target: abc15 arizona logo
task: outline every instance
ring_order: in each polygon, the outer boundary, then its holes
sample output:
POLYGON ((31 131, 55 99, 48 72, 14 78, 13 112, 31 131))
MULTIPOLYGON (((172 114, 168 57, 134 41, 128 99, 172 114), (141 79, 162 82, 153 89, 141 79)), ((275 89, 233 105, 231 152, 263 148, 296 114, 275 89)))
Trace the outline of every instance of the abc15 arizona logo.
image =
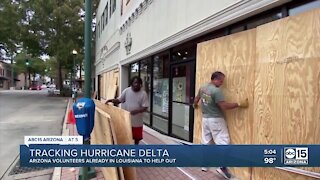
POLYGON ((308 165, 308 148, 306 147, 287 147, 285 148, 284 149, 284 164, 287 165, 308 165))

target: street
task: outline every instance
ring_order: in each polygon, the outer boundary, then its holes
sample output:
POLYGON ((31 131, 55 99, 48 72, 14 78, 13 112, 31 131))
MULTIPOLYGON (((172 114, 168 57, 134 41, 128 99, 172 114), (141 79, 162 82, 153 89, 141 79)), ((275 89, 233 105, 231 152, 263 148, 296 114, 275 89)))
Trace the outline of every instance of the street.
POLYGON ((24 136, 29 135, 61 135, 62 124, 67 104, 67 98, 57 97, 47 97, 47 90, 37 91, 19 91, 15 90, 13 91, 0 91, 0 157, 1 161, 0 166, 0 178, 3 175, 19 153, 19 145, 24 143, 24 136))

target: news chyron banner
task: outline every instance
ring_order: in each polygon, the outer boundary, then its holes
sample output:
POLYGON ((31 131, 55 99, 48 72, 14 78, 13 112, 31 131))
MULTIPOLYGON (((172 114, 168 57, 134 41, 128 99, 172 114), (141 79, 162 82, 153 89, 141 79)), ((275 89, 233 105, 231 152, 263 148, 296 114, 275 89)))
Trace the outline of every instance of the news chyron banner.
POLYGON ((31 143, 31 139, 24 145, 20 145, 20 165, 26 167, 80 167, 84 166, 101 167, 112 167, 124 166, 140 167, 138 166, 151 167, 218 167, 222 166, 233 167, 284 167, 288 166, 293 167, 320 167, 320 145, 82 145, 82 143, 76 143, 80 140, 81 136, 60 136, 53 139, 47 139, 50 137, 43 137, 31 143), (42 144, 39 142, 45 142, 48 144, 42 144))

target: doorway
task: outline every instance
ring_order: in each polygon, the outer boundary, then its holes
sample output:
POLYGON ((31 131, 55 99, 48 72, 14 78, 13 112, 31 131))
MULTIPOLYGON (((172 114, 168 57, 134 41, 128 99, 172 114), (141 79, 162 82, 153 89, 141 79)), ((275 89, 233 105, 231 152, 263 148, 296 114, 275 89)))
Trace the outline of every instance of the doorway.
POLYGON ((169 127, 170 131, 172 135, 181 139, 192 142, 193 138, 193 131, 194 111, 192 106, 194 98, 194 94, 195 92, 194 87, 195 65, 194 61, 187 62, 171 65, 170 82, 170 107, 171 113, 169 127))

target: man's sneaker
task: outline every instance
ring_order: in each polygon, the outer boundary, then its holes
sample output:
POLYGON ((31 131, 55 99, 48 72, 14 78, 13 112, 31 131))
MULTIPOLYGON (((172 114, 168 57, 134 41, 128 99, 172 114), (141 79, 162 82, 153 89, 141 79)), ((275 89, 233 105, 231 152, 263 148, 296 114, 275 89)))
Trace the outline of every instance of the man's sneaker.
POLYGON ((204 172, 207 172, 208 170, 208 168, 203 167, 200 169, 204 172))
POLYGON ((216 169, 217 172, 225 178, 228 179, 230 179, 232 176, 229 172, 227 168, 221 167, 223 168, 220 168, 216 169))

